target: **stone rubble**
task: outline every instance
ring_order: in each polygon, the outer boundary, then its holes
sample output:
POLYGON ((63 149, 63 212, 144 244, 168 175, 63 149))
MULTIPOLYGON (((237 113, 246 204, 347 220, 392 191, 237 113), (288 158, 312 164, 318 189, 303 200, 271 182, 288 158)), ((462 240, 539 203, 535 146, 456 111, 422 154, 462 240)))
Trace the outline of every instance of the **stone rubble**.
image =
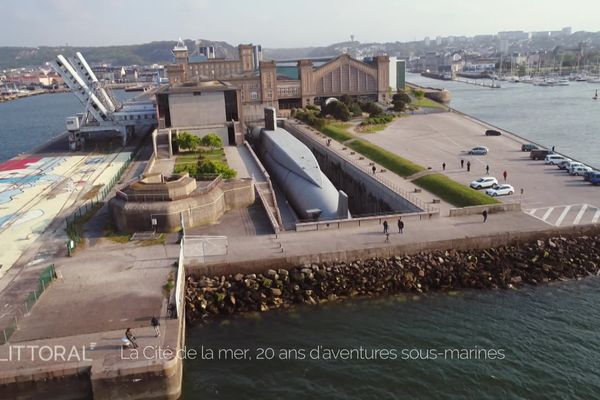
POLYGON ((535 285, 554 281, 583 278, 592 275, 600 275, 600 237, 595 235, 574 237, 561 236, 529 243, 479 250, 457 251, 453 250, 424 252, 418 254, 365 260, 346 263, 313 264, 289 269, 269 270, 264 273, 215 276, 187 277, 186 292, 186 311, 189 322, 203 321, 219 315, 228 315, 289 307, 298 304, 318 304, 356 297, 370 297, 406 293, 424 293, 430 291, 447 291, 461 289, 504 289, 518 287, 526 284, 535 285))

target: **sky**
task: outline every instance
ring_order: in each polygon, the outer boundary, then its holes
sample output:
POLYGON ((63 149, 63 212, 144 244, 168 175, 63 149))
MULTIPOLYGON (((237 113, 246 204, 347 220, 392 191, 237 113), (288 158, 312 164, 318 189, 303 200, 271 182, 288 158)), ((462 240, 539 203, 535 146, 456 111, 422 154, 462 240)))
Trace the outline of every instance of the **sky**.
POLYGON ((572 0, 567 3, 553 0, 328 0, 0 0, 0 46, 30 46, 51 45, 92 46, 136 44, 162 40, 203 39, 228 42, 233 45, 251 42, 269 48, 318 46, 350 40, 351 35, 360 42, 384 42, 421 40, 427 36, 473 36, 479 34, 491 34, 506 30, 523 30, 527 31, 558 30, 566 26, 572 26, 574 31, 599 31, 600 0, 572 0))

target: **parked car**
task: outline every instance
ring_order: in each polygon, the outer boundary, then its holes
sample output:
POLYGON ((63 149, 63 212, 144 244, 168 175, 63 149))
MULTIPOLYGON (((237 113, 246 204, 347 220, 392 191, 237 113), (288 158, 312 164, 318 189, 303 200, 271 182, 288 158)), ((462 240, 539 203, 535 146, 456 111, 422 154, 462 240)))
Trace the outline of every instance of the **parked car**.
POLYGON ((568 171, 568 169, 570 165, 573 161, 572 160, 568 158, 565 158, 557 164, 557 167, 558 165, 559 169, 563 169, 568 171))
POLYGON ((486 136, 500 136, 501 134, 501 132, 496 130, 490 129, 488 130, 486 130, 485 133, 486 136))
POLYGON ((470 187, 474 189, 480 189, 493 187, 498 185, 498 182, 496 178, 492 177, 482 177, 476 180, 475 180, 470 183, 470 187))
POLYGON ((580 167, 584 167, 586 166, 582 163, 574 161, 570 161, 572 162, 567 163, 566 168, 569 173, 572 173, 572 170, 575 168, 580 167))
POLYGON ((488 189, 484 192, 488 195, 493 197, 497 196, 506 195, 510 195, 514 194, 514 187, 508 184, 503 184, 492 188, 488 189))
POLYGON ((545 159, 546 156, 550 154, 554 154, 549 150, 545 149, 532 149, 530 153, 530 158, 531 158, 535 160, 541 160, 545 159))
POLYGON ((468 154, 473 155, 486 155, 489 151, 487 147, 481 146, 477 146, 479 147, 475 147, 468 151, 468 154))
POLYGON ((595 185, 600 185, 600 172, 595 172, 590 175, 590 180, 589 178, 590 183, 594 184, 595 185))
POLYGON ((578 166, 571 168, 569 172, 570 172, 571 175, 579 176, 583 176, 586 172, 588 172, 592 171, 592 168, 582 165, 583 166, 578 166))
POLYGON ((539 147, 537 145, 528 143, 527 144, 523 144, 521 147, 521 150, 524 151, 530 152, 530 151, 539 149, 539 147))
POLYGON ((553 165, 557 165, 561 162, 565 160, 565 157, 557 154, 548 154, 545 158, 544 160, 545 164, 553 165))
POLYGON ((591 170, 589 171, 584 173, 583 176, 584 180, 586 181, 590 181, 590 179, 593 174, 598 172, 599 171, 591 170))

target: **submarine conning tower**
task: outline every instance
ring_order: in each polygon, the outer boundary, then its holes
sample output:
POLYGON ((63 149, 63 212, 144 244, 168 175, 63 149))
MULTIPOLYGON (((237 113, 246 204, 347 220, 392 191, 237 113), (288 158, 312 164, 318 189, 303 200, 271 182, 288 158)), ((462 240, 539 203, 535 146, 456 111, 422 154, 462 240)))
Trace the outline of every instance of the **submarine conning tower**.
POLYGON ((286 196, 288 202, 292 207, 300 219, 313 220, 325 220, 350 218, 348 207, 348 196, 342 190, 338 191, 328 178, 321 170, 317 161, 310 149, 286 130, 277 126, 275 108, 269 107, 265 109, 265 128, 255 127, 250 134, 255 149, 266 169, 286 196))

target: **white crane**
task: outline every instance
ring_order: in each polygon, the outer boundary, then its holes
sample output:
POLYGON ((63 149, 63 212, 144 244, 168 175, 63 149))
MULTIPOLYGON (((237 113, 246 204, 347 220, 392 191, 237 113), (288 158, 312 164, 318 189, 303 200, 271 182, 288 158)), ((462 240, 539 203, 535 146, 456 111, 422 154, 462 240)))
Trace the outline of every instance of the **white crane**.
POLYGON ((135 102, 134 104, 119 104, 112 95, 109 89, 103 87, 81 53, 77 52, 74 58, 68 59, 61 54, 50 64, 61 77, 66 84, 85 107, 85 112, 76 116, 66 118, 66 125, 69 132, 69 142, 72 150, 78 150, 84 143, 84 138, 96 133, 117 132, 121 137, 124 146, 136 126, 148 127, 157 123, 155 106, 152 101, 135 102))

